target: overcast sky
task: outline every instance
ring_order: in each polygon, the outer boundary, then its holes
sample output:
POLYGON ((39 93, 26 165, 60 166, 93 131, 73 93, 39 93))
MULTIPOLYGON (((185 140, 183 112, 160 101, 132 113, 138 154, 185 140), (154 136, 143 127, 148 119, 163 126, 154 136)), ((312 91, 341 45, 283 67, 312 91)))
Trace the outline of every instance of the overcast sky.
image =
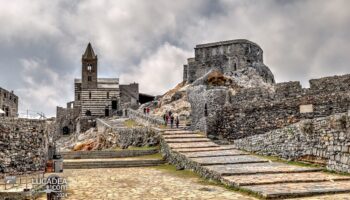
POLYGON ((181 81, 183 65, 188 57, 193 57, 195 44, 242 38, 258 43, 264 51, 264 61, 274 74, 277 82, 298 80, 306 87, 310 78, 350 73, 350 1, 346 0, 275 1, 271 0, 247 0, 243 1, 225 0, 218 1, 200 0, 88 0, 0 0, 0 87, 15 91, 20 99, 20 113, 28 109, 44 112, 49 116, 54 116, 57 105, 64 106, 66 102, 73 100, 73 79, 81 77, 81 57, 89 40, 99 58, 99 77, 119 77, 122 83, 138 82, 142 93, 161 94, 181 81))

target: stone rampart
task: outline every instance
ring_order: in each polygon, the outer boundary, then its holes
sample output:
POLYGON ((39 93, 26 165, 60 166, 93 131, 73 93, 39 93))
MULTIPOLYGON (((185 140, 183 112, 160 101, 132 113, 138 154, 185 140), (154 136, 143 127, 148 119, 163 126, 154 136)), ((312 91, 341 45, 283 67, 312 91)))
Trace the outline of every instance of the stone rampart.
POLYGON ((264 155, 271 155, 294 160, 305 160, 325 164, 328 169, 337 171, 350 173, 350 123, 349 119, 350 113, 342 113, 326 117, 304 120, 294 124, 285 127, 281 129, 277 129, 264 134, 256 135, 240 139, 234 141, 235 146, 242 149, 264 155))
POLYGON ((219 95, 214 98, 211 93, 223 87, 211 88, 203 86, 202 90, 196 92, 190 91, 188 96, 192 107, 192 124, 200 124, 201 126, 194 127, 207 132, 207 134, 220 139, 224 138, 231 141, 252 135, 261 134, 272 130, 281 128, 304 119, 310 119, 328 116, 333 114, 345 112, 349 109, 350 103, 350 75, 345 75, 310 80, 311 89, 303 89, 299 82, 292 82, 275 84, 273 88, 262 88, 264 87, 238 89, 235 93, 227 92, 226 97, 224 91, 219 95), (206 117, 203 111, 206 103, 208 114, 206 117), (194 106, 192 102, 196 102, 194 106))
POLYGON ((55 129, 52 122, 50 122, 43 120, 26 119, 8 118, 0 118, 0 174, 5 173, 14 174, 31 171, 36 171, 44 169, 48 153, 47 149, 48 149, 49 136, 51 137, 55 134, 55 129))

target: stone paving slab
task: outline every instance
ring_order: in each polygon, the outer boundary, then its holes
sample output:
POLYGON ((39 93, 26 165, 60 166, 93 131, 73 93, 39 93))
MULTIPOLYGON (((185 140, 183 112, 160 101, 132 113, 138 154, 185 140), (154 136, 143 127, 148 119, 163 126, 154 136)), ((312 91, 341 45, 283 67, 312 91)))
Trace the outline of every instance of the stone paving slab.
POLYGON ((225 156, 230 156, 245 155, 249 155, 248 153, 238 150, 222 150, 218 151, 209 151, 197 152, 181 153, 184 154, 186 157, 191 158, 208 157, 225 156))
MULTIPOLYGON (((343 193, 341 194, 332 194, 316 196, 312 196, 297 198, 287 199, 290 200, 350 200, 350 193, 343 193)), ((285 200, 287 200, 286 198, 285 200)))
POLYGON ((202 135, 198 134, 176 134, 174 135, 163 135, 163 138, 166 139, 170 139, 185 138, 207 138, 202 135))
POLYGON ((282 163, 272 163, 266 162, 268 163, 261 163, 243 164, 223 165, 219 165, 205 166, 203 167, 209 170, 214 171, 217 173, 221 174, 221 176, 238 175, 255 174, 260 173, 262 174, 281 173, 306 172, 312 172, 319 171, 322 169, 314 168, 302 167, 284 164, 282 163))
POLYGON ((175 131, 166 131, 162 134, 164 135, 168 135, 183 134, 199 134, 197 132, 189 131, 182 130, 179 130, 175 131))
POLYGON ((350 181, 339 181, 333 182, 330 181, 326 182, 322 182, 300 183, 295 183, 273 184, 264 185, 246 186, 242 187, 245 189, 251 190, 260 194, 266 198, 279 198, 294 197, 298 197, 316 195, 331 193, 343 193, 350 192, 350 181))
POLYGON ((167 143, 182 143, 197 142, 211 142, 210 139, 206 138, 179 138, 175 139, 165 139, 167 143))
MULTIPOLYGON (((145 168, 125 168, 103 169, 88 169, 66 170, 58 176, 68 178, 68 197, 64 200, 151 200, 176 200, 189 199, 198 200, 196 199, 211 200, 217 199, 224 200, 256 200, 255 198, 231 191, 219 186, 206 184, 198 177, 190 177, 180 176, 176 173, 151 167, 145 168)), ((46 195, 44 195, 38 200, 47 200, 46 195)))
POLYGON ((289 173, 267 174, 254 174, 250 175, 228 176, 223 176, 221 181, 226 184, 232 186, 244 186, 253 185, 272 184, 287 183, 308 182, 312 182, 333 181, 346 180, 350 180, 350 176, 343 176, 331 174, 320 172, 310 172, 308 173, 289 173))
POLYGON ((153 158, 146 158, 148 157, 143 158, 137 157, 128 157, 126 158, 107 158, 91 159, 64 159, 65 164, 66 163, 81 162, 98 162, 105 161, 103 162, 116 161, 133 161, 150 160, 157 160, 153 158))
POLYGON ((214 151, 229 150, 233 150, 236 148, 234 147, 228 147, 218 146, 220 147, 216 147, 200 148, 188 148, 180 149, 176 149, 176 151, 181 153, 196 152, 203 152, 214 151))
POLYGON ((173 149, 186 148, 192 148, 209 147, 218 147, 220 146, 212 142, 195 142, 193 143, 171 143, 167 144, 173 149))
POLYGON ((202 165, 223 165, 234 164, 253 163, 264 162, 268 162, 268 160, 259 158, 255 156, 248 156, 243 155, 239 156, 230 156, 212 157, 194 158, 192 158, 190 159, 202 165))

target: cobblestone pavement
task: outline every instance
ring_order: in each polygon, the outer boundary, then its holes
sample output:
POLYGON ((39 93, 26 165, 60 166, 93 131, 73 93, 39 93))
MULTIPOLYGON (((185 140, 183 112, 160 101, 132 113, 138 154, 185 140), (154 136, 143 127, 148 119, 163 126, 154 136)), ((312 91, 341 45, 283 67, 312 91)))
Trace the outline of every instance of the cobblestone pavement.
MULTIPOLYGON (((170 172, 167 170, 149 167, 150 168, 126 168, 104 169, 91 169, 65 170, 61 176, 67 177, 68 181, 68 192, 70 193, 67 199, 72 200, 81 200, 92 199, 97 200, 101 199, 122 200, 129 200, 140 199, 144 200, 169 199, 191 199, 195 200, 200 199, 241 200, 253 200, 254 198, 237 193, 215 185, 206 184, 198 177, 191 175, 185 178, 186 174, 179 176, 178 173, 187 172, 170 172)), ((41 200, 45 199, 43 196, 41 200)))

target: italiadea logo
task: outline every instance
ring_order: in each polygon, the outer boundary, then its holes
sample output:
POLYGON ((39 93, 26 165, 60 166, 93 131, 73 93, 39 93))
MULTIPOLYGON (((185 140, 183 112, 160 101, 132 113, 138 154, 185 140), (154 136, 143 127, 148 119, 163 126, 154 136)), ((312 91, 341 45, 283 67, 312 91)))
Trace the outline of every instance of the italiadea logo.
POLYGON ((38 185, 43 186, 43 188, 42 192, 46 193, 48 195, 48 199, 62 199, 68 196, 67 192, 66 194, 68 183, 67 185, 67 180, 66 178, 62 178, 57 175, 52 175, 47 178, 42 178, 32 179, 32 184, 34 185, 38 185))

